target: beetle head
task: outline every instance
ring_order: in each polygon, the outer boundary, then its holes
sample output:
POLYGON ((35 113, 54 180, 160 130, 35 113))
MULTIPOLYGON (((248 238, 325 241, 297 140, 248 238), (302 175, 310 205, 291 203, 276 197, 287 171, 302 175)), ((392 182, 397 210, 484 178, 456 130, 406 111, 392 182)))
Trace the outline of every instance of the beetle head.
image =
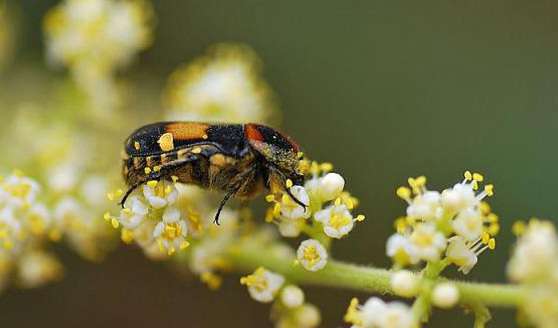
POLYGON ((245 131, 246 137, 250 145, 264 160, 270 175, 270 179, 284 184, 288 178, 296 185, 302 185, 304 181, 304 176, 298 171, 299 163, 299 146, 288 137, 269 127, 257 124, 246 124, 245 131))

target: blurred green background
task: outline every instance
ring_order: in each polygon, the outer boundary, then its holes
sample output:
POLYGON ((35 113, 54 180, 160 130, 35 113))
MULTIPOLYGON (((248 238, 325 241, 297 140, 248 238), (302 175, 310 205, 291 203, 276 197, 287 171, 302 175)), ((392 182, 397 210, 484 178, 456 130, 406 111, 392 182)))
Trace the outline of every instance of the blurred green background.
MULTIPOLYGON (((431 189, 443 189, 459 180, 464 169, 479 170, 497 187, 492 209, 501 216, 502 228, 496 251, 484 253, 467 279, 495 282, 505 280, 505 265, 512 245, 511 224, 517 218, 556 216, 556 186, 558 179, 556 143, 558 132, 558 4, 554 1, 479 1, 191 1, 167 0, 153 2, 158 16, 155 43, 126 74, 129 78, 146 80, 161 90, 169 73, 179 64, 192 60, 213 43, 225 41, 243 42, 253 47, 264 61, 264 76, 275 91, 283 114, 283 129, 293 136, 313 159, 332 162, 347 179, 347 188, 362 200, 361 211, 369 218, 347 238, 335 244, 333 257, 383 266, 390 264, 384 253, 386 240, 392 232, 392 219, 404 213, 405 205, 393 192, 408 176, 427 175, 431 189)), ((238 277, 229 277, 220 291, 210 292, 195 279, 184 279, 160 263, 150 262, 134 247, 121 247, 101 265, 88 263, 61 249, 67 269, 64 281, 32 291, 10 290, 0 297, 0 320, 3 327, 216 327, 224 325, 239 327, 270 327, 268 306, 254 302, 238 283, 238 277)), ((47 9, 58 1, 12 1, 19 10, 19 34, 15 66, 34 65, 44 70, 41 19, 47 9)), ((353 292, 308 288, 307 299, 321 308, 325 328, 343 326, 342 316, 353 292)), ((471 327, 472 319, 456 312, 436 311, 428 327, 471 327)), ((491 327, 514 326, 512 311, 495 311, 491 327)))

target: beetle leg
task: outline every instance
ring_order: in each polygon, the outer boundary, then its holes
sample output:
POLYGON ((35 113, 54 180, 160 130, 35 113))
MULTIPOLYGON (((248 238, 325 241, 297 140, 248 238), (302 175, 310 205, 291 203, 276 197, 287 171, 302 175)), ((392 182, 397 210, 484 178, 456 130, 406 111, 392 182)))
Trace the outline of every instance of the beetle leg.
POLYGON ((154 180, 158 181, 162 179, 163 177, 168 176, 169 171, 187 163, 192 162, 199 159, 198 156, 193 155, 189 157, 181 160, 178 160, 162 165, 160 170, 157 172, 153 172, 149 174, 147 178, 131 186, 126 192, 119 204, 124 209, 124 204, 131 193, 140 186, 148 181, 154 180))
POLYGON ((240 190, 250 183, 250 179, 247 179, 247 177, 255 172, 255 166, 235 176, 235 180, 239 182, 234 184, 232 188, 228 190, 225 196, 220 203, 214 218, 214 224, 220 225, 219 221, 219 217, 222 210, 226 204, 229 199, 233 196, 240 190))
POLYGON ((135 184, 128 189, 122 199, 119 203, 119 205, 123 208, 126 201, 130 194, 136 189, 144 182, 140 182, 135 184))

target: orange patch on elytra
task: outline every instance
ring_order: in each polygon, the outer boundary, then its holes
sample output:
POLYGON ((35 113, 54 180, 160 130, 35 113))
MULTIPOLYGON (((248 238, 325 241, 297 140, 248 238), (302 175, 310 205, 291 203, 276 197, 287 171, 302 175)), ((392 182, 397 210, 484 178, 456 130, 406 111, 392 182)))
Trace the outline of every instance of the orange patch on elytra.
POLYGON ((170 123, 166 125, 165 129, 167 133, 172 133, 174 140, 182 140, 203 139, 203 137, 207 135, 207 130, 209 127, 209 125, 201 123, 187 122, 179 122, 175 123, 170 123))

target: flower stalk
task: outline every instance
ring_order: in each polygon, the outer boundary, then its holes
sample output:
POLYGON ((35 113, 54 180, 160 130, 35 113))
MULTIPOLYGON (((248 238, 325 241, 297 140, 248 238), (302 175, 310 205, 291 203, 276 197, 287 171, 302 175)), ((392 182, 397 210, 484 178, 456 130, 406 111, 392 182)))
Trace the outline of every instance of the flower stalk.
MULTIPOLYGON (((324 269, 316 272, 310 272, 294 264, 294 256, 289 260, 283 255, 274 255, 270 248, 264 248, 245 242, 228 251, 226 257, 233 270, 244 273, 253 271, 258 267, 263 266, 286 277, 290 282, 303 285, 325 286, 379 294, 395 294, 389 282, 394 272, 383 269, 352 264, 330 259, 324 269)), ((491 284, 456 281, 452 281, 459 290, 460 298, 459 303, 466 306, 481 304, 490 307, 502 307, 507 308, 519 306, 525 293, 521 286, 509 284, 491 284)), ((442 277, 432 280, 436 282, 449 281, 442 277)))

